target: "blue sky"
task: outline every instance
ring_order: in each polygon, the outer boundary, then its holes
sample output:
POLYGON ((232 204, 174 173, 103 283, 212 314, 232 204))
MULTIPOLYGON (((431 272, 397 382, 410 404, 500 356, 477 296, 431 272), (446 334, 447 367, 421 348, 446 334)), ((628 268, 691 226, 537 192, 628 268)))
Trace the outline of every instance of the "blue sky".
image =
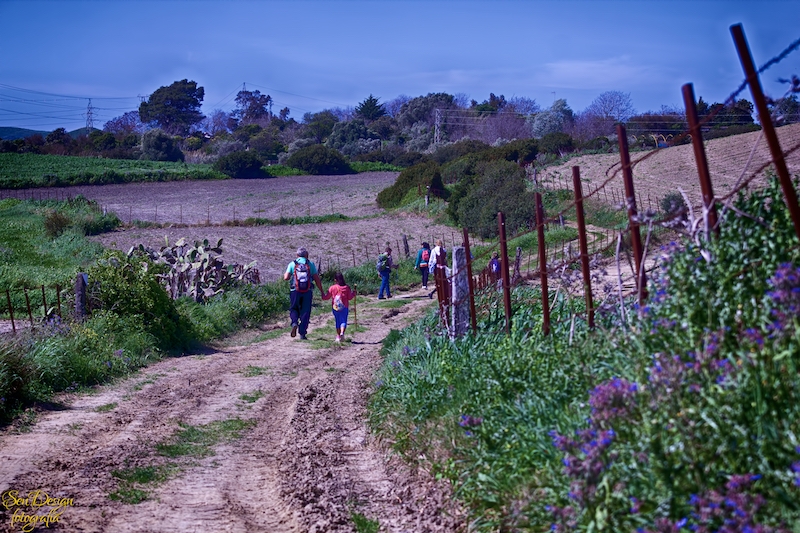
MULTIPOLYGON (((574 111, 584 110, 601 92, 615 90, 630 93, 636 111, 658 110, 662 105, 682 106, 681 85, 690 81, 707 102, 723 101, 744 79, 728 27, 741 22, 757 65, 761 65, 800 38, 800 3, 796 0, 618 0, 529 0, 323 0, 159 1, 0 0, 0 126, 13 126, 50 131, 60 126, 70 130, 84 126, 89 98, 92 103, 95 127, 138 106, 141 97, 184 77, 205 88, 203 112, 233 109, 235 95, 243 86, 273 96, 276 111, 288 106, 294 119, 326 108, 354 106, 373 93, 383 103, 403 94, 412 97, 444 91, 482 101, 492 94, 533 98, 544 108, 563 97, 574 111)), ((784 87, 776 80, 800 73, 800 50, 762 75, 767 92, 777 97, 784 87)))

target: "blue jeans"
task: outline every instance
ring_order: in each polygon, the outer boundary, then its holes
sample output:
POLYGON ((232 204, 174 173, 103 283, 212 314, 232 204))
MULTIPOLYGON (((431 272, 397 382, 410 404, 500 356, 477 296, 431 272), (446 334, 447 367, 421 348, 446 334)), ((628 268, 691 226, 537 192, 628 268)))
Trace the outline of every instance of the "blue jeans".
POLYGON ((379 291, 379 298, 383 298, 385 291, 386 297, 391 297, 390 284, 390 279, 391 271, 387 270, 380 273, 381 277, 381 283, 379 291))
POLYGON ((306 335, 308 328, 312 306, 313 294, 313 289, 306 292, 299 292, 295 290, 290 292, 290 316, 292 323, 298 324, 298 330, 301 335, 306 335))

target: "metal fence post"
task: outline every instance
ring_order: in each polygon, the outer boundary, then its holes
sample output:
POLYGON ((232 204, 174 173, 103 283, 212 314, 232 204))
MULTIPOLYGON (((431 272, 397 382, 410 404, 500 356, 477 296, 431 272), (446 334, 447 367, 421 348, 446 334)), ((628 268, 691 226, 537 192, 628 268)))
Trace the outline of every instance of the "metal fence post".
POLYGON ((642 264, 643 250, 639 226, 632 172, 626 130, 622 124, 617 124, 617 130, 623 176, 625 188, 627 210, 631 235, 631 239, 634 256, 636 282, 639 304, 642 305, 647 298, 646 283, 646 276, 644 272, 644 265, 642 264))
POLYGON ((498 222, 501 253, 501 272, 503 288, 503 297, 505 313, 505 329, 507 334, 510 334, 510 327, 512 312, 511 308, 510 289, 509 264, 506 236, 505 216, 503 212, 498 212, 498 222))
POLYGON ((793 186, 780 144, 774 128, 756 69, 741 24, 736 24, 730 28, 745 75, 752 94, 764 135, 768 143, 774 164, 779 178, 798 239, 800 239, 800 207, 797 194, 793 186))
POLYGON ((547 280, 547 263, 544 232, 544 216, 541 193, 535 192, 535 209, 537 229, 537 237, 541 287, 542 297, 543 324, 542 328, 544 335, 548 335, 550 331, 550 317, 549 300, 547 280))
POLYGON ((719 231, 717 214, 714 199, 713 189, 703 140, 701 127, 699 122, 692 84, 688 83, 682 86, 682 92, 693 146, 701 187, 706 216, 706 222, 709 233, 712 229, 718 236, 719 231))
POLYGON ((582 185, 580 179, 580 171, 578 166, 572 166, 573 177, 573 181, 576 209, 576 216, 578 228, 581 264, 584 281, 584 286, 586 305, 588 324, 590 328, 594 328, 594 311, 592 297, 591 278, 589 265, 588 248, 586 233, 585 218, 583 202, 582 185))

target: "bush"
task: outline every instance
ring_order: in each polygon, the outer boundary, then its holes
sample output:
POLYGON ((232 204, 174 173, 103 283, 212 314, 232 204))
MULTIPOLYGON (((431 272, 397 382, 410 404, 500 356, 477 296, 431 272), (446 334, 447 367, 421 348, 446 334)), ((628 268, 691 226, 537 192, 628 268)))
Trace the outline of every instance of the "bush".
POLYGON ((499 160, 481 164, 466 193, 460 199, 457 205, 457 223, 471 231, 487 238, 496 236, 498 231, 497 220, 497 213, 501 211, 505 213, 507 231, 510 235, 521 229, 528 229, 535 217, 533 193, 526 191, 525 173, 518 165, 504 160, 499 160))
POLYGON ((574 149, 572 137, 565 133, 555 132, 557 133, 549 133, 543 136, 539 141, 538 145, 540 152, 560 156, 567 152, 571 152, 574 149))
POLYGON ((268 176, 262 169, 263 163, 253 152, 245 151, 237 151, 221 157, 214 163, 213 168, 218 171, 232 178, 248 179, 251 178, 263 178, 268 176))
POLYGON ((110 251, 93 266, 88 269, 89 286, 87 293, 90 298, 91 307, 108 311, 123 317, 139 316, 147 331, 157 339, 160 347, 165 349, 186 347, 191 330, 180 317, 173 302, 156 277, 158 267, 143 257, 126 257, 121 251, 110 251))
POLYGON ((146 131, 142 137, 142 152, 141 159, 155 161, 184 161, 184 155, 174 138, 159 129, 146 131))
POLYGON ((438 164, 434 161, 428 161, 403 170, 398 177, 393 185, 379 192, 377 199, 378 205, 383 208, 399 207, 408 193, 415 189, 419 189, 424 196, 427 192, 429 186, 432 195, 446 198, 450 193, 444 188, 438 164))
POLYGON ((338 175, 354 173, 343 156, 338 151, 318 144, 316 144, 299 149, 288 158, 283 164, 290 167, 298 168, 312 175, 338 175))
POLYGON ((71 223, 70 219, 60 211, 56 210, 50 210, 45 214, 44 224, 45 232, 49 237, 54 238, 62 234, 71 223))

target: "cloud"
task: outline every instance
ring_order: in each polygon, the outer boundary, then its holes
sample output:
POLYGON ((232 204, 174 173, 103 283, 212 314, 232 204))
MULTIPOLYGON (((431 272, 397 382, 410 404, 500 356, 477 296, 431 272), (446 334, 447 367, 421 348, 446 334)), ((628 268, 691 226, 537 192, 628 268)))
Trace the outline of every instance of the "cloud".
POLYGON ((646 85, 650 86, 663 82, 668 75, 663 69, 658 69, 645 65, 639 65, 632 62, 628 56, 623 56, 598 60, 569 60, 545 63, 540 72, 536 74, 537 85, 556 88, 571 89, 621 90, 646 85))

